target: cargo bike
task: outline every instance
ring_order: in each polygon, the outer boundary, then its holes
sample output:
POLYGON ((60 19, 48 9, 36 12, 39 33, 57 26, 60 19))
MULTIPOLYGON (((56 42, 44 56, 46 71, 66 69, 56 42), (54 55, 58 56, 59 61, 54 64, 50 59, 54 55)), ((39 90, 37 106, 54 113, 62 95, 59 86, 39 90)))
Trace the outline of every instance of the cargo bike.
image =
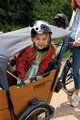
MULTIPOLYGON (((1 34, 0 37, 0 88, 2 88, 2 90, 0 90, 0 120, 50 120, 50 118, 54 116, 54 109, 50 104, 50 102, 56 86, 58 74, 60 70, 61 60, 62 62, 62 55, 63 57, 65 47, 66 47, 67 40, 68 39, 64 40, 60 53, 56 56, 55 61, 55 62, 57 66, 52 70, 51 68, 53 67, 54 63, 52 63, 49 65, 49 69, 47 73, 45 73, 45 77, 41 80, 37 81, 27 85, 23 85, 22 87, 18 88, 18 86, 16 84, 17 78, 16 74, 12 73, 11 72, 7 70, 7 65, 10 58, 24 49, 28 46, 32 44, 31 40, 30 39, 30 27, 28 27, 22 29, 6 33, 1 34)), ((70 33, 70 31, 59 28, 52 25, 51 24, 52 34, 52 40, 56 40, 58 38, 63 38, 70 33)))

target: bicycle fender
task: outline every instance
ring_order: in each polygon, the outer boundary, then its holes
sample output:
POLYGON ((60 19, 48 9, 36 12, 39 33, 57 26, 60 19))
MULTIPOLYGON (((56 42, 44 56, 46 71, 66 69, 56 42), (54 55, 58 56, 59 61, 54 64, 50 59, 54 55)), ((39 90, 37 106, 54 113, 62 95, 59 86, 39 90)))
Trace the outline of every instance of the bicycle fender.
POLYGON ((50 112, 49 116, 48 116, 43 120, 48 120, 55 115, 54 114, 55 109, 50 105, 46 102, 38 100, 39 99, 35 98, 29 101, 29 106, 24 109, 17 118, 16 120, 23 120, 24 116, 26 115, 26 116, 35 109, 36 109, 42 106, 44 107, 48 107, 48 108, 50 112))

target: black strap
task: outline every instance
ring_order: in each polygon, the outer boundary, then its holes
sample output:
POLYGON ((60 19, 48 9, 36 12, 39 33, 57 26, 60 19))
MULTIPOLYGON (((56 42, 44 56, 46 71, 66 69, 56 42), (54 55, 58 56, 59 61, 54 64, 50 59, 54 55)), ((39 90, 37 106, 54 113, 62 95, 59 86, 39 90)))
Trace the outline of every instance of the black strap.
POLYGON ((11 100, 9 91, 6 91, 7 98, 8 102, 8 108, 10 112, 11 118, 11 120, 12 120, 12 114, 16 119, 16 116, 14 112, 14 108, 11 100))

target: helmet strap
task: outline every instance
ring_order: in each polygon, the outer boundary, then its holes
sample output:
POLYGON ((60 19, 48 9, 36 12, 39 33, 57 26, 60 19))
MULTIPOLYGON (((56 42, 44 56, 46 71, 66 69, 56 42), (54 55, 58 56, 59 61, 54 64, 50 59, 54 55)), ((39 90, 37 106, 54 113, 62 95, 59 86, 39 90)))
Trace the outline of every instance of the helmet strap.
POLYGON ((49 46, 42 48, 44 49, 40 49, 36 46, 35 45, 34 43, 34 47, 37 51, 42 52, 48 51, 50 47, 50 45, 47 45, 49 46))

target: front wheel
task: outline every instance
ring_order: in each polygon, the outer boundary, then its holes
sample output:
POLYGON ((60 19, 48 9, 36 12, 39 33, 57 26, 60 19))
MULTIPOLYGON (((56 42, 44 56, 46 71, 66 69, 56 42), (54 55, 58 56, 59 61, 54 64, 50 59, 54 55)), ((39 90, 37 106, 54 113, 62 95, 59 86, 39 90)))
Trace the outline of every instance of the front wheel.
POLYGON ((38 108, 37 108, 32 111, 26 116, 25 115, 24 120, 43 120, 47 117, 49 116, 49 112, 50 112, 48 108, 46 106, 42 106, 38 108))
POLYGON ((51 116, 52 118, 54 114, 54 108, 46 103, 47 102, 39 102, 39 103, 31 105, 22 112, 17 119, 18 120, 50 120, 51 116))

